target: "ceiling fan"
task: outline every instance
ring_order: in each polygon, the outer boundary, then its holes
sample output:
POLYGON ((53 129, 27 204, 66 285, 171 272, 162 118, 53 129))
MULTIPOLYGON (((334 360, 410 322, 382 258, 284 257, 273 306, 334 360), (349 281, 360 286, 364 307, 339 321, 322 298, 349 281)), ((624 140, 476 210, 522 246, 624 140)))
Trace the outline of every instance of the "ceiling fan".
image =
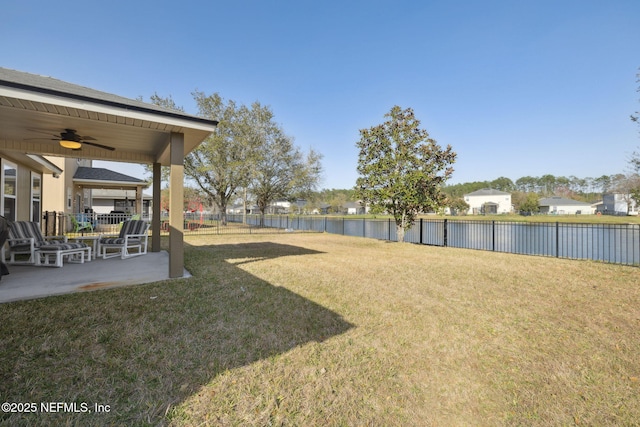
MULTIPOLYGON (((53 134, 54 138, 50 139, 54 141, 59 141, 59 143, 62 147, 74 150, 80 150, 83 144, 89 145, 111 151, 115 151, 115 148, 96 143, 90 141, 96 141, 94 137, 88 136, 81 136, 77 134, 75 130, 71 129, 66 129, 58 135, 53 134)), ((34 139, 44 139, 42 138, 31 138, 34 139)))

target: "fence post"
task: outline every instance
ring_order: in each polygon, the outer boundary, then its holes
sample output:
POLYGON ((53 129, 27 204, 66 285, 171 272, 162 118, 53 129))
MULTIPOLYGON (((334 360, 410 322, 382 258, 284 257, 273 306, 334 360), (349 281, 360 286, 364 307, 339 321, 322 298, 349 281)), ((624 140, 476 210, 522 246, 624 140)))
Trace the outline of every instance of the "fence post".
POLYGON ((448 246, 448 229, 447 224, 448 226, 448 220, 446 219, 444 219, 443 226, 443 246, 446 247, 448 246))
POLYGON ((388 241, 391 241, 391 218, 389 218, 388 221, 388 241))
POLYGON ((556 257, 559 257, 559 222, 556 222, 556 257))
POLYGON ((419 238, 419 244, 423 245, 423 218, 420 218, 420 222, 419 233, 420 233, 419 238))
POLYGON ((492 220, 492 251, 495 251, 495 220, 492 220))
POLYGON ((366 237, 366 218, 363 218, 363 237, 366 237))
POLYGON ((45 235, 48 235, 48 225, 49 221, 48 216, 48 211, 45 211, 44 214, 44 218, 43 216, 44 222, 44 227, 45 235))

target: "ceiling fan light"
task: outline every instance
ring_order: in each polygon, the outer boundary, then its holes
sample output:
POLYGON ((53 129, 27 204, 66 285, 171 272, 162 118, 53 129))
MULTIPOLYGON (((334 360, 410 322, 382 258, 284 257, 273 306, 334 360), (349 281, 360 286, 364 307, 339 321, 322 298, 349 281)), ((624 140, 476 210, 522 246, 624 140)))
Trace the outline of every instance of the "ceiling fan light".
POLYGON ((81 148, 81 143, 76 141, 70 140, 61 139, 59 142, 62 147, 70 149, 76 149, 76 150, 81 148))

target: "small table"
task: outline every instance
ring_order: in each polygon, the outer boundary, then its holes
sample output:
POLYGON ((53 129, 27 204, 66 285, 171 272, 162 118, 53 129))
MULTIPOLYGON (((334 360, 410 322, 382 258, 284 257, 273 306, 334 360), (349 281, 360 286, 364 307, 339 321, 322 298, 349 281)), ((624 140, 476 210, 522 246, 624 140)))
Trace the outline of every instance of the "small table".
POLYGON ((71 241, 82 243, 86 243, 87 245, 91 245, 92 249, 92 254, 91 252, 92 259, 96 259, 99 253, 99 242, 102 235, 88 235, 84 236, 78 236, 68 239, 71 241))

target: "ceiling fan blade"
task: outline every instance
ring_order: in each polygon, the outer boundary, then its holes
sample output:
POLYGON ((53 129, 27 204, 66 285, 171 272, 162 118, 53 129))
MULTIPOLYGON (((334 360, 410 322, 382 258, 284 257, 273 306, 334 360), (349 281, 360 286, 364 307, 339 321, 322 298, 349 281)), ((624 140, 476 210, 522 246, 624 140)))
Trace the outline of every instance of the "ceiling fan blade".
POLYGON ((57 133, 52 133, 48 131, 39 129, 29 128, 28 127, 27 131, 42 134, 47 135, 47 136, 59 138, 61 134, 57 133))
POLYGON ((107 150, 112 151, 116 150, 115 149, 115 148, 92 142, 86 141, 82 140, 84 141, 79 141, 83 144, 85 144, 93 146, 107 150))
POLYGON ((77 137, 83 141, 87 140, 90 141, 96 141, 96 139, 90 136, 79 136, 77 137))

